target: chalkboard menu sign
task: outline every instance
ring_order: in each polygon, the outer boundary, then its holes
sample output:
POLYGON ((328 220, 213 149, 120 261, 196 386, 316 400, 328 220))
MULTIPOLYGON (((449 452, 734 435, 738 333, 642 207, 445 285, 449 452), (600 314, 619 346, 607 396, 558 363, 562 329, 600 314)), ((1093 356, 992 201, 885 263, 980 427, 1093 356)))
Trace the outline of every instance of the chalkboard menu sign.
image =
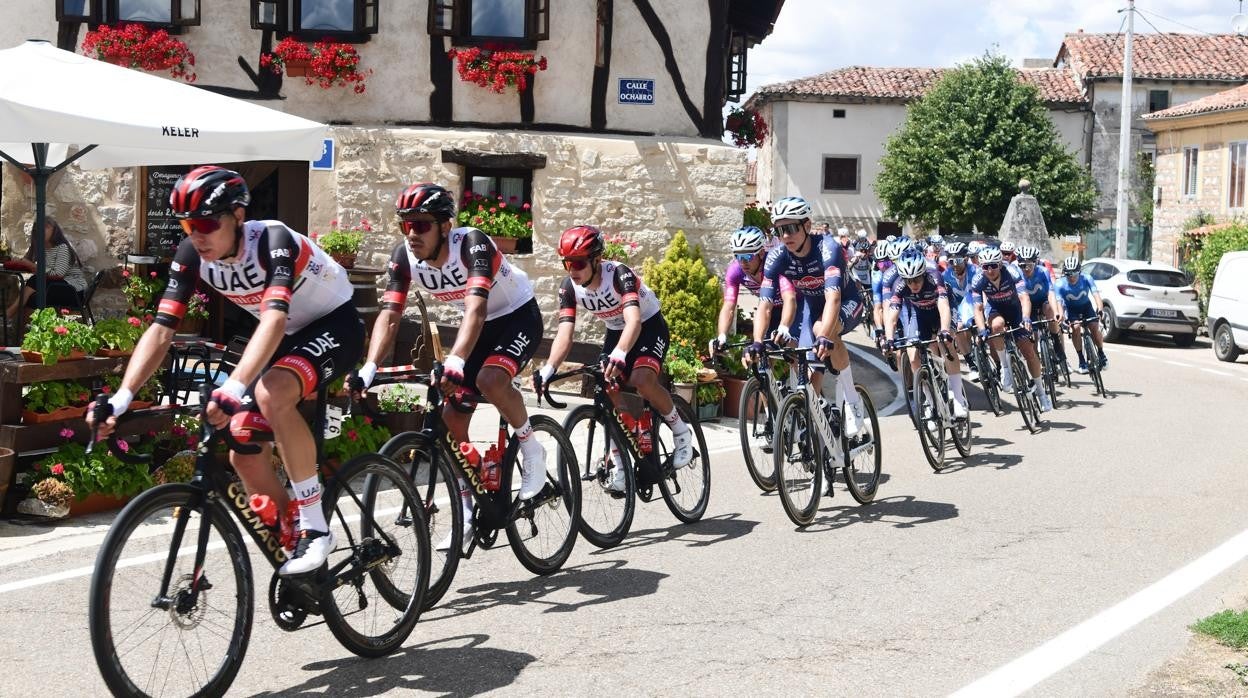
POLYGON ((144 215, 145 220, 143 250, 144 254, 160 258, 170 258, 184 236, 183 230, 169 207, 170 194, 176 181, 192 168, 186 166, 146 167, 146 191, 144 215))

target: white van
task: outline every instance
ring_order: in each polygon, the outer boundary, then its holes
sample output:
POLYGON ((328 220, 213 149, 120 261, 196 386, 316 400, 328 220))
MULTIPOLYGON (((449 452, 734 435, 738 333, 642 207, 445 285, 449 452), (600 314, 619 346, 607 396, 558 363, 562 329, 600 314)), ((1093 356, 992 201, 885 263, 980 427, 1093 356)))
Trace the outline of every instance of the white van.
POLYGON ((1207 321, 1208 330, 1213 340, 1213 349, 1216 357, 1221 361, 1234 362, 1242 352, 1248 352, 1248 251, 1225 253, 1220 260, 1209 298, 1207 321))

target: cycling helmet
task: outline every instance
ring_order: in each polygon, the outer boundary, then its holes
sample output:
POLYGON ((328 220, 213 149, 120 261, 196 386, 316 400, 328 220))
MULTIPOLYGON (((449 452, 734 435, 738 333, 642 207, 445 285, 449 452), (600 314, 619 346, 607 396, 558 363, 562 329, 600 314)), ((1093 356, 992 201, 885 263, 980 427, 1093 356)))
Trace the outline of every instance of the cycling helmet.
POLYGON ((1000 243, 999 250, 1004 254, 1009 253, 1013 253, 1016 251, 1016 247, 1014 243, 1008 241, 1000 243))
POLYGON ((236 172, 217 166, 208 165, 195 168, 178 179, 169 195, 170 206, 175 218, 181 219, 207 217, 214 217, 233 210, 235 206, 248 206, 250 201, 249 189, 243 177, 236 172))
POLYGON ((890 243, 890 245, 886 256, 895 263, 902 255, 908 247, 908 243, 900 240, 890 243))
POLYGON ((773 204, 771 217, 773 223, 782 219, 810 219, 811 208, 807 202, 801 197, 786 197, 779 200, 773 204))
POLYGON ((918 277, 926 273, 928 269, 926 259, 920 254, 911 251, 901 256, 897 262, 897 267, 899 275, 906 279, 910 279, 918 277))
POLYGON ((932 233, 927 238, 927 242, 932 245, 940 247, 944 243, 943 236, 937 233, 932 233))
POLYGON ((976 241, 973 241, 967 244, 967 254, 970 256, 976 256, 983 250, 984 246, 980 243, 976 241))
POLYGON ((1062 264, 1062 270, 1064 274, 1070 274, 1079 273, 1081 265, 1078 257, 1074 255, 1065 258, 1062 264))
POLYGON ((1018 252, 1018 256, 1021 260, 1029 262, 1034 262, 1038 260, 1039 256, 1039 250, 1036 246, 1028 245, 1024 245, 1019 248, 1018 252))
POLYGON ((450 219, 455 217, 455 205, 454 198, 448 190, 434 183, 426 182, 411 185, 400 194, 396 202, 396 213, 400 216, 423 213, 432 215, 439 219, 450 219))
POLYGON ((561 258, 578 258, 582 257, 591 258, 600 255, 604 249, 603 235, 596 227, 586 225, 570 227, 562 233, 558 247, 558 253, 561 258))
POLYGON ((896 235, 891 235, 891 234, 886 237, 886 241, 890 243, 894 242, 898 239, 896 235))
POLYGON ((737 229, 732 235, 731 241, 732 251, 735 253, 755 253, 763 249, 766 244, 766 235, 761 229, 755 226, 744 226, 737 229))
POLYGON ((873 245, 870 241, 864 238, 859 238, 854 243, 854 248, 856 251, 865 252, 872 250, 873 245))
POLYGON ((886 259, 891 242, 887 240, 877 240, 874 247, 873 253, 874 259, 886 259))
POLYGON ((979 260, 981 264, 992 263, 1001 263, 1003 259, 1002 251, 998 248, 992 247, 986 247, 979 252, 979 260))
POLYGON ((955 241, 948 244, 945 249, 946 253, 952 258, 957 257, 965 257, 968 253, 966 244, 958 241, 955 241))

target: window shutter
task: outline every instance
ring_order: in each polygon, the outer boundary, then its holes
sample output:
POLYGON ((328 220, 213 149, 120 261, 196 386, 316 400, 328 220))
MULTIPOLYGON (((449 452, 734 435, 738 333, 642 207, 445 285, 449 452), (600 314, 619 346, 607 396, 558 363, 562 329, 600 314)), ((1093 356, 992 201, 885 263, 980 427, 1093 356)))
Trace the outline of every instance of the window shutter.
POLYGON ((530 38, 536 41, 547 40, 549 37, 549 0, 529 0, 531 16, 530 38))
POLYGON ((455 36, 459 34, 459 13, 456 6, 456 0, 429 0, 429 8, 428 31, 432 36, 455 36))
POLYGON ((250 21, 252 29, 261 30, 287 31, 288 27, 289 8, 287 0, 250 0, 250 21))
POLYGON ((357 32, 368 34, 376 34, 378 30, 378 4, 379 0, 356 0, 356 17, 355 28, 357 32))

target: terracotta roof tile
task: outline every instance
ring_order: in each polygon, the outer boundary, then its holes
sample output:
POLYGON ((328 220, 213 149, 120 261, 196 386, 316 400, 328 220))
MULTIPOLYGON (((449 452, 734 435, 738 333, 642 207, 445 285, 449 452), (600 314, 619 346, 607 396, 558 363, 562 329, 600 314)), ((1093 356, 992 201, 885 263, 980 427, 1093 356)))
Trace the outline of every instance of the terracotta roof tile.
POLYGON ((1143 118, 1150 121, 1176 118, 1225 111, 1230 111, 1248 108, 1248 85, 1243 85, 1163 110, 1147 114, 1143 118))
MULTIPOLYGON (((844 99, 872 99, 909 101, 922 96, 948 70, 943 68, 899 68, 852 66, 805 78, 762 86, 750 100, 776 101, 791 98, 836 101, 844 99)), ((1068 69, 1024 69, 1019 71, 1022 80, 1037 87, 1045 103, 1082 104, 1087 100, 1068 69)))
MULTIPOLYGON (((1142 33, 1135 35, 1133 42, 1133 76, 1138 79, 1248 80, 1248 37, 1231 34, 1210 35, 1166 33, 1142 33)), ((1057 59, 1066 62, 1077 74, 1085 78, 1121 77, 1125 36, 1120 34, 1078 33, 1066 34, 1057 59)))

